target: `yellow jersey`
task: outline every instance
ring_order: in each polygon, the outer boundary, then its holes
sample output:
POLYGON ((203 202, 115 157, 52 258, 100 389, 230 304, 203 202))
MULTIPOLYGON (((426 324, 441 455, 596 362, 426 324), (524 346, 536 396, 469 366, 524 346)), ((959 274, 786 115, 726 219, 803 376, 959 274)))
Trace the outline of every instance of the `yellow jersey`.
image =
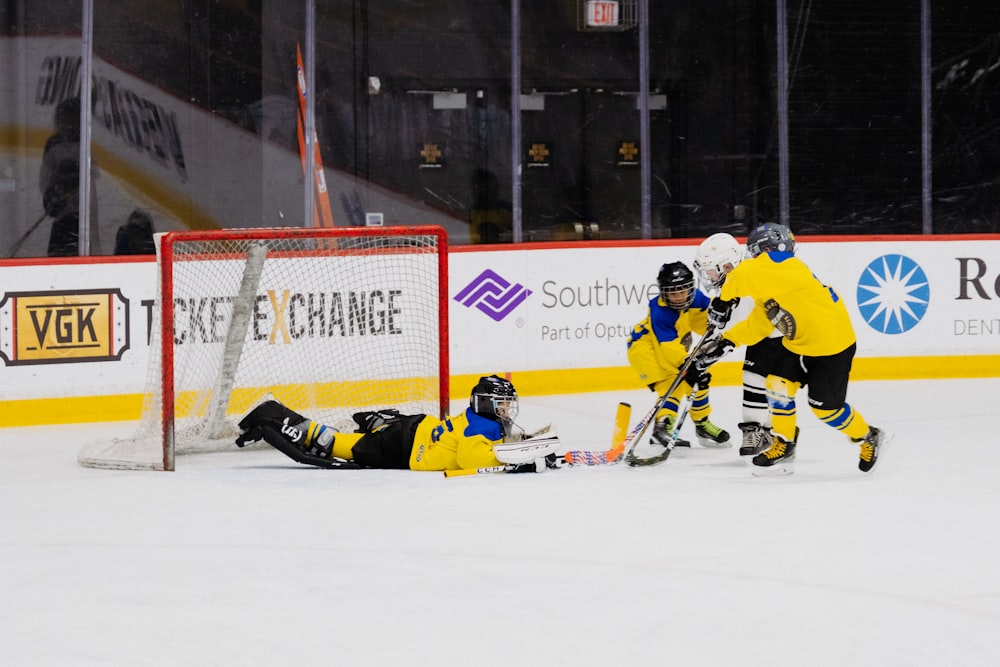
POLYGON ((678 311, 668 306, 661 296, 650 300, 646 317, 634 326, 627 342, 628 357, 631 365, 636 371, 644 384, 651 384, 674 376, 687 357, 693 338, 693 334, 703 335, 707 325, 707 309, 710 302, 705 294, 697 290, 692 304, 683 311, 678 311))
POLYGON ((769 336, 775 327, 783 334, 783 345, 794 353, 807 356, 827 356, 839 353, 856 342, 856 336, 845 303, 833 288, 822 283, 802 260, 787 252, 771 251, 743 261, 726 276, 719 297, 724 300, 748 297, 754 299, 754 307, 747 318, 737 323, 724 333, 724 337, 739 345, 751 345, 769 336))
POLYGON ((415 431, 409 466, 411 470, 437 471, 499 466, 503 465, 494 455, 493 445, 502 442, 504 435, 501 425, 497 422, 474 413, 470 407, 463 413, 440 420, 429 416, 421 421, 415 431))

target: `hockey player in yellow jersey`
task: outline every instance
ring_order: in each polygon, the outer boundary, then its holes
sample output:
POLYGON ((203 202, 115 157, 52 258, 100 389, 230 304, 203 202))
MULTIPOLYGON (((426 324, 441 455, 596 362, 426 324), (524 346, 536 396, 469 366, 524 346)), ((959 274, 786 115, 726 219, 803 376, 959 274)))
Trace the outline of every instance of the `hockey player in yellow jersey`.
POLYGON ((835 290, 821 282, 803 261, 790 252, 795 238, 786 226, 767 222, 751 230, 747 240, 748 257, 724 273, 720 294, 709 307, 709 321, 721 329, 727 324, 733 307, 743 297, 753 298, 754 306, 747 317, 726 330, 717 343, 704 349, 694 365, 706 369, 736 346, 754 344, 770 334, 775 327, 782 333, 782 351, 766 378, 766 392, 771 417, 772 445, 751 460, 754 474, 792 473, 796 442, 796 394, 799 387, 808 386, 810 408, 821 421, 845 434, 860 447, 859 470, 868 473, 875 468, 881 450, 888 441, 888 435, 868 424, 862 415, 846 402, 849 375, 856 350, 856 337, 846 306, 835 290))
MULTIPOLYGON (((709 298, 695 287, 694 273, 681 261, 662 265, 657 276, 660 295, 649 302, 646 317, 633 328, 627 344, 627 354, 630 365, 644 384, 661 396, 669 389, 688 355, 694 334, 703 335, 706 329, 709 298)), ((697 440, 704 447, 731 447, 729 434, 709 420, 710 412, 709 391, 710 375, 691 366, 687 374, 657 414, 652 436, 654 442, 668 447, 680 401, 692 393, 692 387, 697 386, 692 396, 690 413, 695 423, 697 440)), ((687 441, 678 440, 674 447, 691 447, 687 441)))
POLYGON ((353 433, 341 432, 330 426, 308 419, 268 396, 252 408, 238 423, 241 433, 236 442, 241 447, 261 439, 298 462, 319 467, 352 467, 430 471, 463 470, 500 466, 512 466, 511 472, 533 472, 557 464, 554 454, 560 443, 555 436, 532 442, 533 438, 547 431, 548 427, 528 436, 513 421, 518 413, 518 396, 512 382, 495 375, 482 377, 472 391, 468 408, 462 413, 442 419, 422 414, 404 415, 392 409, 354 413, 357 427, 353 433))
MULTIPOLYGON (((771 334, 758 342, 746 345, 742 373, 742 401, 741 420, 738 424, 742 437, 739 455, 747 461, 771 446, 771 423, 766 394, 766 377, 776 358, 783 354, 780 332, 772 327, 771 334)), ((735 237, 725 232, 718 232, 706 238, 698 247, 692 266, 698 276, 700 288, 709 296, 717 295, 724 281, 726 272, 740 263, 745 256, 745 249, 735 237)), ((788 251, 794 251, 794 241, 792 246, 788 251)))

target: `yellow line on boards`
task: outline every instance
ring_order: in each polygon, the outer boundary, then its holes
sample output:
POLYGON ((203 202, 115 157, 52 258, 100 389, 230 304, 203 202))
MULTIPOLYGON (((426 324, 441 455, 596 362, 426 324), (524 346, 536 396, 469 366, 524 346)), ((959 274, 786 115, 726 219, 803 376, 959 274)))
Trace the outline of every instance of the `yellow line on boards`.
MULTIPOLYGON (((125 421, 140 419, 143 401, 143 393, 110 395, 27 399, 0 401, 0 428, 71 423, 125 421)), ((972 356, 939 356, 880 358, 855 358, 851 381, 983 378, 1000 377, 1000 355, 976 355, 972 356)), ((574 393, 630 391, 643 389, 628 366, 616 367, 521 371, 504 373, 502 369, 484 370, 482 374, 498 373, 508 375, 522 397, 574 393)), ((738 386, 741 382, 741 363, 736 361, 718 363, 712 370, 713 386, 738 386)), ((467 397, 479 378, 480 374, 464 374, 451 376, 450 396, 459 402, 467 397)), ((385 405, 380 407, 391 407, 391 396, 387 396, 385 405)))

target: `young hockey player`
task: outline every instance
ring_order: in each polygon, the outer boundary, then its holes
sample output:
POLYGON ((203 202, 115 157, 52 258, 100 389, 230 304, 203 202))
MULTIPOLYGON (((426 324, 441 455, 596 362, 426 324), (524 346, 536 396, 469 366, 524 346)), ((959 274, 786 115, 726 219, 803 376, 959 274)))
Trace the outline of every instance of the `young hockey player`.
MULTIPOLYGON (((705 335, 707 320, 708 296, 696 289, 694 274, 683 262, 666 263, 660 268, 657 279, 661 295, 650 300, 646 317, 634 326, 627 344, 627 354, 630 365, 644 384, 661 396, 669 389, 685 360, 691 347, 693 334, 705 335)), ((692 393, 692 387, 697 386, 692 396, 690 413, 695 423, 698 442, 705 447, 731 447, 729 433, 709 420, 710 411, 709 392, 710 375, 706 372, 700 372, 692 365, 684 378, 656 416, 652 436, 653 442, 668 447, 680 401, 692 393)), ((675 447, 691 447, 687 441, 678 440, 675 447)))
POLYGON ((850 370, 856 350, 856 338, 847 309, 834 289, 820 282, 806 264, 792 254, 793 238, 788 227, 769 222, 752 230, 747 239, 748 258, 727 272, 719 297, 712 300, 708 319, 720 329, 727 324, 733 307, 741 297, 751 297, 755 304, 747 318, 737 323, 715 343, 702 351, 695 365, 704 370, 738 345, 753 344, 768 336, 774 327, 782 333, 782 347, 766 379, 767 399, 771 416, 773 441, 770 447, 752 458, 753 474, 789 474, 793 472, 796 444, 796 392, 800 387, 808 385, 810 408, 822 422, 844 433, 859 446, 859 469, 867 474, 875 469, 881 450, 888 442, 889 435, 870 424, 846 402, 850 370))
MULTIPOLYGON (((737 425, 743 434, 739 455, 747 460, 770 447, 772 439, 770 431, 771 422, 766 395, 765 379, 782 349, 781 333, 773 328, 772 333, 758 342, 747 346, 742 371, 742 421, 737 425)), ((699 277, 702 288, 709 294, 718 294, 727 272, 732 270, 744 258, 744 249, 735 237, 727 233, 716 233, 705 239, 698 248, 693 265, 699 277)), ((794 238, 790 238, 788 251, 794 253, 794 238)))
POLYGON ((548 427, 527 437, 514 422, 518 412, 518 396, 511 382, 496 375, 481 377, 472 391, 469 406, 463 413, 442 420, 422 414, 403 415, 392 409, 357 413, 353 417, 358 427, 354 433, 339 432, 332 427, 310 420, 267 396, 238 422, 241 433, 235 443, 241 447, 262 439, 299 463, 323 467, 340 467, 352 462, 356 467, 432 471, 471 469, 508 465, 518 466, 513 472, 529 472, 556 466, 555 450, 559 447, 558 437, 530 440, 546 431, 548 427))

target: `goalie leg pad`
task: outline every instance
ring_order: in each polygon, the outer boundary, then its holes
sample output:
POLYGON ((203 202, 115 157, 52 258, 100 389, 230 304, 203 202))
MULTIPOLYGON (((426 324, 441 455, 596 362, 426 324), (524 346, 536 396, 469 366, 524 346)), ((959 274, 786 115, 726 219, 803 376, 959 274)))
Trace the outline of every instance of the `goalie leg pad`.
POLYGON ((236 440, 237 446, 242 447, 263 439, 262 426, 269 425, 279 429, 286 424, 301 424, 310 422, 305 417, 288 408, 268 394, 258 401, 238 422, 240 433, 236 440))
POLYGON ((329 468, 360 467, 356 464, 316 454, 303 449, 283 434, 281 430, 270 424, 265 424, 259 427, 262 439, 275 448, 296 462, 317 467, 329 468))
POLYGON ((306 421, 305 417, 285 406, 277 400, 270 398, 253 407, 239 422, 240 430, 247 430, 253 427, 268 423, 279 424, 286 422, 294 424, 306 421))

